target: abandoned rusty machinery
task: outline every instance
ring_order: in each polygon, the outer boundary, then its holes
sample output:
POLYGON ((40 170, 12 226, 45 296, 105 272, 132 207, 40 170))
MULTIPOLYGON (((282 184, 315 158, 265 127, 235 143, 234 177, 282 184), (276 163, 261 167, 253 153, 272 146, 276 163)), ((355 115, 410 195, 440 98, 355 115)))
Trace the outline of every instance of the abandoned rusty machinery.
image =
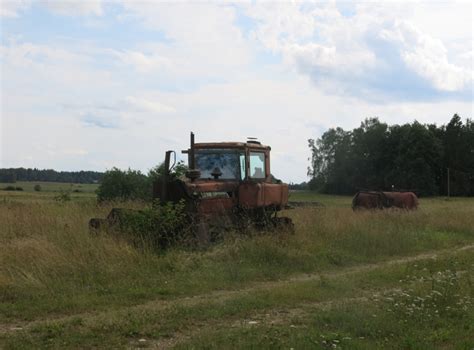
MULTIPOLYGON (((209 228, 217 225, 224 228, 233 227, 242 228, 250 225, 258 228, 293 229, 293 224, 290 218, 278 216, 278 212, 288 207, 289 186, 272 176, 270 165, 270 155, 271 147, 264 145, 253 139, 246 142, 219 142, 195 143, 195 135, 191 132, 189 149, 182 151, 188 158, 188 169, 183 177, 177 178, 171 175, 171 156, 174 152, 168 150, 165 154, 164 171, 160 179, 153 184, 153 198, 159 199, 160 203, 175 203, 184 202, 186 211, 196 224, 196 236, 201 240, 209 239, 209 228)), ((120 225, 120 209, 114 209, 106 219, 90 219, 90 228, 95 230, 120 225)))

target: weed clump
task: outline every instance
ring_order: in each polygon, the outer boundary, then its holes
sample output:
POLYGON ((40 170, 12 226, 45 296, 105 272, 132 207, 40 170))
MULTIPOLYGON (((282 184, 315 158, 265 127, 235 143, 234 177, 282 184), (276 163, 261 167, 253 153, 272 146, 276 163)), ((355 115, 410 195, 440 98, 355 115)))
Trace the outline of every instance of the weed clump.
POLYGON ((184 244, 190 237, 191 230, 190 219, 185 210, 185 204, 181 202, 175 204, 170 202, 161 205, 158 201, 154 201, 152 205, 141 210, 136 210, 124 211, 120 218, 120 230, 133 245, 139 247, 147 247, 156 251, 168 248, 175 245, 184 244))
POLYGON ((69 191, 60 190, 59 194, 54 197, 54 199, 58 202, 67 202, 71 201, 71 192, 69 191))

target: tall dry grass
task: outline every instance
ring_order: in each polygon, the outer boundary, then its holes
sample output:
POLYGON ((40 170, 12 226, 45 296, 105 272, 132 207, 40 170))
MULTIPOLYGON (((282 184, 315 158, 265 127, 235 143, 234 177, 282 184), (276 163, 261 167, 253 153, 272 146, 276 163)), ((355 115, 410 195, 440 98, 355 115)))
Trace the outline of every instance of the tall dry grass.
MULTIPOLYGON (((422 201, 420 210, 413 212, 393 211, 353 213, 349 206, 336 205, 318 209, 304 208, 288 212, 296 223, 296 233, 256 233, 248 235, 229 234, 225 240, 205 250, 189 250, 178 248, 159 254, 150 250, 136 249, 123 240, 105 235, 90 235, 87 224, 90 217, 104 217, 113 205, 98 207, 92 198, 60 203, 43 198, 37 201, 29 197, 14 196, 0 201, 0 313, 4 319, 28 318, 33 319, 52 313, 70 313, 134 303, 153 298, 171 298, 181 295, 191 295, 221 288, 237 288, 252 281, 273 279, 300 272, 313 272, 338 266, 377 261, 396 255, 402 255, 474 242, 474 200, 452 201, 430 200, 422 201)), ((142 207, 141 203, 127 203, 127 207, 142 207)))

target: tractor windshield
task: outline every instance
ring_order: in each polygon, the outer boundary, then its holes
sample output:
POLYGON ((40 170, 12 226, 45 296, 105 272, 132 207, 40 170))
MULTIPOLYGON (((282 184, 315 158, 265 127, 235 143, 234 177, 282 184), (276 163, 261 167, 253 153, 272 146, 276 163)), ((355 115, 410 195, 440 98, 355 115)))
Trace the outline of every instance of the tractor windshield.
POLYGON ((200 170, 202 179, 214 179, 237 180, 245 178, 245 156, 243 150, 227 149, 197 149, 195 152, 195 161, 196 167, 200 170))

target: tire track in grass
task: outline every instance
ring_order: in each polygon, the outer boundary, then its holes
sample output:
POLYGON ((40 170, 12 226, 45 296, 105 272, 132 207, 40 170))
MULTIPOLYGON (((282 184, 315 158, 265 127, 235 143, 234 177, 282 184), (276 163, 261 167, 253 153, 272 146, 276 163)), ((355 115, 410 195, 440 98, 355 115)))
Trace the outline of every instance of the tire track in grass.
POLYGON ((35 327, 52 323, 64 323, 72 321, 79 318, 84 321, 91 322, 105 320, 110 316, 120 314, 148 311, 158 312, 168 310, 176 306, 185 307, 191 307, 207 302, 224 302, 236 297, 251 293, 273 289, 282 288, 293 283, 313 281, 319 281, 322 279, 330 279, 361 272, 374 270, 380 268, 404 264, 417 261, 435 259, 441 255, 452 255, 458 252, 474 249, 474 243, 460 247, 422 253, 417 255, 398 258, 384 261, 377 263, 360 265, 351 267, 311 274, 306 274, 294 276, 281 280, 261 282, 255 282, 244 288, 233 290, 219 290, 193 296, 182 297, 169 300, 153 300, 137 305, 117 308, 96 312, 87 312, 56 317, 50 317, 25 323, 18 322, 12 322, 8 324, 0 324, 0 334, 5 335, 25 331, 35 327))

